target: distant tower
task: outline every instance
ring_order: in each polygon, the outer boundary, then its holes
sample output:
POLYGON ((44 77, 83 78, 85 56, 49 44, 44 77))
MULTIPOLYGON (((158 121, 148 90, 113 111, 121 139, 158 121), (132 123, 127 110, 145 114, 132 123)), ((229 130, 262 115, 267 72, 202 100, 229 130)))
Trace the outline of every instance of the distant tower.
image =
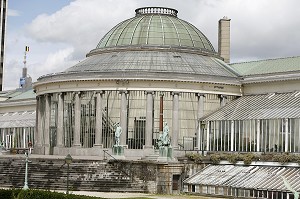
POLYGON ((27 61, 26 60, 27 56, 27 52, 29 52, 29 47, 27 46, 25 47, 24 58, 24 62, 23 60, 24 66, 22 70, 22 77, 20 79, 20 88, 23 90, 27 90, 32 88, 32 79, 27 73, 27 69, 26 65, 27 61))
POLYGON ((3 77, 4 65, 4 61, 5 43, 5 35, 6 29, 7 11, 7 4, 8 0, 1 0, 0 15, 0 26, 1 30, 0 31, 1 41, 0 46, 1 50, 0 65, 0 91, 4 90, 3 89, 3 77))
POLYGON ((226 63, 230 63, 230 20, 232 19, 228 19, 225 15, 222 20, 221 18, 219 21, 219 28, 218 39, 218 52, 221 57, 224 58, 224 62, 226 63))

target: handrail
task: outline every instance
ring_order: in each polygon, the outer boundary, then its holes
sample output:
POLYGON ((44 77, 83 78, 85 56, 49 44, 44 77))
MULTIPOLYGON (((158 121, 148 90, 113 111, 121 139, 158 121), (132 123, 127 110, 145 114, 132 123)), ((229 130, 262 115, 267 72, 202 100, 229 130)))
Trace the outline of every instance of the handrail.
MULTIPOLYGON (((105 150, 103 150, 104 154, 104 159, 106 159, 105 154, 106 153, 107 154, 115 160, 116 162, 121 163, 121 161, 120 161, 107 152, 108 150, 103 149, 105 150)), ((122 169, 118 167, 120 166, 117 166, 117 169, 124 173, 126 176, 130 177, 130 179, 134 181, 134 180, 130 174, 129 174, 125 171, 122 169)))

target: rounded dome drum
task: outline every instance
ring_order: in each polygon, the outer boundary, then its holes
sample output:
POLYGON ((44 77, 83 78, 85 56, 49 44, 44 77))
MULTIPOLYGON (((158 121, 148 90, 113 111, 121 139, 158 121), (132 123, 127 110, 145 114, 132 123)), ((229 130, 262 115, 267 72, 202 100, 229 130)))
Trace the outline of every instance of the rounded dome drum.
POLYGON ((177 10, 168 8, 152 7, 147 7, 145 8, 140 8, 135 10, 136 16, 120 23, 110 30, 101 40, 97 45, 96 49, 108 48, 122 46, 161 46, 180 47, 184 47, 204 50, 215 53, 215 51, 212 45, 205 35, 193 25, 181 19, 177 18, 177 10))

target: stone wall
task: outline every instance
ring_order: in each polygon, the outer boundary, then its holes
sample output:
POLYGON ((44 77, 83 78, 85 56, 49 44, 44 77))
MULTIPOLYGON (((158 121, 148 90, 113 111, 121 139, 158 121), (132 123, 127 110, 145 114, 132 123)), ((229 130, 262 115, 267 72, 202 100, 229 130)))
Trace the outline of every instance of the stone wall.
MULTIPOLYGON (((74 159, 69 168, 69 178, 70 190, 100 191, 104 192, 108 192, 112 191, 117 192, 141 192, 167 194, 173 194, 183 191, 182 181, 204 167, 203 165, 190 162, 172 162, 166 163, 150 161, 109 160, 111 161, 97 160, 86 160, 74 159)), ((64 162, 63 157, 59 158, 50 158, 48 155, 47 158, 36 158, 30 157, 31 162, 28 166, 28 184, 29 188, 58 190, 66 190, 67 178, 67 166, 64 162)), ((23 156, 11 155, 2 155, 0 158, 0 183, 2 187, 13 188, 22 188, 24 184, 25 165, 23 156)))

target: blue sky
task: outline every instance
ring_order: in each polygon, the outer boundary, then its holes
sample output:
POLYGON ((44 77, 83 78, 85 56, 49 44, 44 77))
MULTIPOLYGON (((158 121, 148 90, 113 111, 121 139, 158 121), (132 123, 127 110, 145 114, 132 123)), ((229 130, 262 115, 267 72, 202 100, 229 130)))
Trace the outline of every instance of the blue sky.
POLYGON ((86 54, 95 47, 105 33, 109 31, 112 27, 123 20, 134 16, 134 10, 139 7, 150 6, 162 6, 174 8, 179 11, 178 17, 191 23, 203 32, 217 49, 217 28, 218 20, 224 16, 231 18, 231 62, 236 62, 261 59, 294 56, 300 56, 300 0, 186 0, 104 0, 9 0, 9 13, 7 25, 5 67, 4 74, 4 90, 17 88, 23 65, 24 49, 26 45, 30 46, 27 62, 28 72, 35 82, 39 76, 51 73, 60 72, 84 59, 86 54))

